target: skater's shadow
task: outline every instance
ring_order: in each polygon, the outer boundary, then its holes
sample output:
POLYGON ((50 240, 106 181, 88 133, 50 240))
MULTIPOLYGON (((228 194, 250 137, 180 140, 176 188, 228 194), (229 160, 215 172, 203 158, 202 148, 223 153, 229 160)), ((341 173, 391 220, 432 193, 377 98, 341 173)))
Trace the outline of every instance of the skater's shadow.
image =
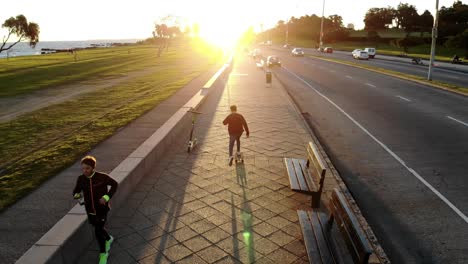
MULTIPOLYGON (((242 190, 242 203, 240 209, 240 216, 242 224, 242 237, 245 247, 244 249, 247 256, 247 263, 253 263, 256 261, 254 241, 253 222, 253 216, 252 209, 250 205, 250 200, 248 196, 247 179, 247 175, 244 163, 239 163, 241 164, 236 164, 236 179, 238 183, 242 190)), ((240 252, 236 251, 235 253, 235 257, 239 257, 240 252)), ((233 208, 233 219, 235 219, 235 211, 233 208)), ((238 232, 237 228, 233 228, 233 232, 238 232)), ((239 245, 234 244, 235 248, 239 245)), ((238 243, 235 240, 234 243, 238 243)))
POLYGON ((245 165, 242 163, 238 164, 236 164, 236 179, 238 184, 244 189, 244 187, 247 187, 247 180, 246 176, 245 165))

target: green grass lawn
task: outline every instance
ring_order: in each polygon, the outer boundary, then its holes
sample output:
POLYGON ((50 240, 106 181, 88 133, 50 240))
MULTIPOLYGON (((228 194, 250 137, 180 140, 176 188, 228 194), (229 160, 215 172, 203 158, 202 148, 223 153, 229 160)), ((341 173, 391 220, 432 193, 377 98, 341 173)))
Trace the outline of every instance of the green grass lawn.
POLYGON ((78 60, 75 62, 73 54, 63 53, 35 56, 15 57, 8 60, 4 59, 0 59, 0 98, 2 97, 25 94, 40 89, 78 81, 87 80, 91 78, 107 78, 124 74, 134 71, 141 70, 153 65, 157 52, 157 46, 134 46, 93 49, 77 51, 78 60))
MULTIPOLYGON (((60 54, 32 57, 15 58, 8 62, 2 61, 0 63, 12 63, 7 71, 2 67, 2 73, 8 75, 8 82, 20 84, 19 92, 12 87, 2 86, 3 90, 2 96, 24 93, 62 83, 63 82, 49 81, 57 76, 68 81, 87 80, 151 67, 155 70, 148 74, 130 79, 111 87, 84 94, 69 101, 49 106, 40 110, 23 115, 9 122, 0 123, 0 153, 3 172, 0 176, 0 211, 36 188, 43 182, 69 166, 103 140, 112 135, 115 131, 154 107, 200 74, 221 61, 216 52, 209 52, 209 48, 189 45, 171 48, 160 57, 156 58, 156 48, 147 46, 133 46, 129 55, 128 48, 120 48, 100 49, 82 53, 83 62, 79 63, 69 62, 67 55, 60 54), (35 77, 20 82, 26 71, 35 77), (69 78, 59 69, 61 68, 73 76, 69 78), (53 69, 47 75, 45 69, 53 69), (86 73, 79 73, 83 68, 86 73)), ((0 77, 2 85, 4 75, 0 77)))

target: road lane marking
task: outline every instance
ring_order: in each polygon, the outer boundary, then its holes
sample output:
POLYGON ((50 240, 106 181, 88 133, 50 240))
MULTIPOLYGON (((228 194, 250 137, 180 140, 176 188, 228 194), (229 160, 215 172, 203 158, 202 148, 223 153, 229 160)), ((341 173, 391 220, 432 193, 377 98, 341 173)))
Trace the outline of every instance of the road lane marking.
POLYGON ((354 78, 348 75, 346 75, 346 78, 352 79, 354 78))
POLYGON ((406 101, 411 102, 411 100, 402 96, 398 96, 400 95, 396 96, 397 97, 401 99, 406 101))
POLYGON ((334 102, 312 86, 306 81, 285 67, 282 67, 292 75, 296 77, 335 107, 336 108, 356 125, 377 143, 395 159, 414 176, 433 192, 437 196, 445 203, 459 216, 468 224, 468 217, 462 212, 452 203, 421 176, 413 169, 409 167, 401 158, 388 147, 378 139, 365 128, 350 115, 334 102))
POLYGON ((459 123, 464 125, 468 127, 468 123, 466 123, 450 116, 447 116, 447 118, 448 118, 459 123))
POLYGON ((365 85, 375 88, 376 88, 376 86, 372 84, 368 83, 365 83, 365 85))

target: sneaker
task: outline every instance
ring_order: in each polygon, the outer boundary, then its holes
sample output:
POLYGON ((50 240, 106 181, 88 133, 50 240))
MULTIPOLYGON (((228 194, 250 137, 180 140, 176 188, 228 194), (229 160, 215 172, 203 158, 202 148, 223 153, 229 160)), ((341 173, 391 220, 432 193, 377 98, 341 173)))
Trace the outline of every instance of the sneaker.
POLYGON ((111 245, 114 240, 113 236, 110 235, 110 239, 105 242, 106 252, 109 252, 111 248, 111 245))
POLYGON ((234 157, 232 156, 230 156, 229 159, 229 166, 232 166, 234 157))
POLYGON ((100 253, 99 258, 99 264, 107 264, 108 254, 109 253, 100 253))

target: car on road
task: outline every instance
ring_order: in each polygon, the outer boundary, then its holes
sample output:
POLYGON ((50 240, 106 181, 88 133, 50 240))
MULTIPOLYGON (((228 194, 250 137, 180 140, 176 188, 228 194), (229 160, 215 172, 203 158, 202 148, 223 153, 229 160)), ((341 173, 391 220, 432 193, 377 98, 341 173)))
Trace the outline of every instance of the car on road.
POLYGON ((354 59, 363 59, 368 60, 369 56, 367 52, 363 50, 358 49, 354 49, 356 50, 353 50, 352 55, 354 59))
POLYGON ((304 51, 300 48, 294 48, 291 53, 292 56, 304 56, 304 51))
POLYGON ((324 50, 325 53, 333 53, 333 49, 330 47, 325 47, 324 50))
POLYGON ((374 48, 365 48, 364 51, 366 51, 368 53, 369 57, 370 58, 374 58, 376 54, 376 49, 374 48))
POLYGON ((271 55, 270 57, 269 55, 266 61, 266 65, 269 67, 276 66, 274 65, 278 66, 281 66, 281 63, 278 57, 274 55, 271 55))

